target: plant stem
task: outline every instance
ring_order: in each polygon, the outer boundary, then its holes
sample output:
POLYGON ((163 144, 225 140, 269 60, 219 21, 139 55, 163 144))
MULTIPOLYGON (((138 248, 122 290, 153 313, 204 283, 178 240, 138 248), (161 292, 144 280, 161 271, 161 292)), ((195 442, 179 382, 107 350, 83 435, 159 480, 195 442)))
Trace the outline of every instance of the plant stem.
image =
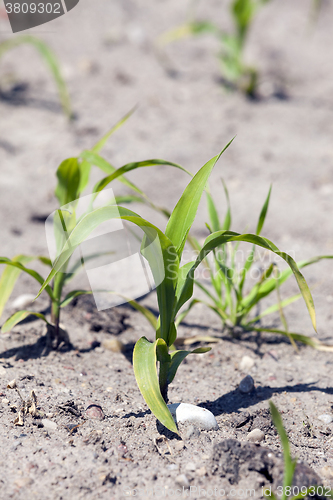
POLYGON ((56 348, 58 347, 59 341, 59 333, 60 311, 60 303, 62 291, 66 274, 66 273, 59 272, 54 278, 54 282, 53 291, 57 301, 52 302, 51 311, 51 321, 55 328, 55 334, 56 348))

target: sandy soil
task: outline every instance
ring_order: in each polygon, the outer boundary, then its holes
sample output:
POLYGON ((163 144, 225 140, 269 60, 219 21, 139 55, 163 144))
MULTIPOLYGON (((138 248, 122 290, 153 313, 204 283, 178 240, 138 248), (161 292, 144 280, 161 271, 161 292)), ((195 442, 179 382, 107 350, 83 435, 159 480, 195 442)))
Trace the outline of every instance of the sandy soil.
MULTIPOLYGON (((159 34, 186 20, 186 6, 174 0, 151 2, 99 0, 98 5, 84 0, 69 14, 32 32, 52 45, 62 63, 77 119, 70 125, 61 113, 54 85, 37 55, 28 46, 7 54, 0 63, 0 80, 4 94, 0 102, 0 227, 1 255, 47 254, 43 219, 57 207, 54 195, 55 171, 60 162, 91 145, 137 102, 140 106, 128 122, 107 144, 102 154, 117 167, 131 161, 160 157, 174 161, 195 172, 234 136, 238 135, 212 174, 211 188, 223 214, 225 205, 219 178, 223 177, 229 187, 233 210, 233 229, 254 231, 257 217, 270 185, 274 183, 271 204, 263 234, 299 260, 322 254, 333 254, 333 158, 332 141, 333 79, 332 6, 328 1, 316 25, 309 30, 310 1, 273 0, 257 17, 247 48, 247 59, 257 64, 261 72, 261 101, 247 101, 242 95, 225 92, 220 85, 216 41, 209 37, 179 42, 167 47, 162 57, 154 45, 159 34)), ((292 453, 303 462, 295 479, 300 488, 317 473, 323 484, 333 486, 332 424, 324 425, 317 416, 332 413, 332 355, 301 347, 298 353, 283 339, 266 335, 259 345, 254 335, 235 341, 222 332, 218 320, 202 306, 196 307, 178 333, 187 337, 202 332, 222 337, 210 353, 183 362, 170 389, 170 402, 188 402, 202 405, 215 413, 220 429, 210 433, 191 428, 181 428, 182 441, 161 428, 148 410, 136 386, 131 363, 132 346, 142 334, 153 340, 154 333, 144 318, 127 307, 99 313, 85 300, 64 311, 62 320, 72 338, 73 350, 45 353, 42 325, 37 321, 24 323, 0 338, 1 497, 8 498, 126 498, 136 489, 155 488, 157 497, 180 488, 200 499, 199 488, 254 488, 259 499, 262 487, 281 485, 280 445, 267 412, 271 396, 281 411, 291 442, 292 453), (13 425, 20 402, 17 392, 5 388, 14 377, 25 400, 33 389, 37 396, 40 418, 26 417, 23 427, 13 425), (250 372, 256 387, 248 396, 240 393, 237 385, 247 373, 239 369, 244 354, 256 361, 250 372), (247 434, 256 427, 266 434, 262 444, 278 456, 262 454, 262 447, 247 448, 247 434), (116 336, 126 347, 123 354, 109 351, 104 341, 116 336), (235 439, 242 443, 242 448, 225 439, 235 439)), ((165 167, 136 171, 129 177, 159 203, 171 209, 187 183, 186 175, 165 167)), ((327 261, 303 271, 313 290, 318 319, 318 338, 332 343, 332 264, 327 261)), ((299 302, 286 311, 291 331, 313 335, 305 305, 299 302)), ((228 28, 229 22, 219 0, 198 7, 201 14, 228 28)), ((10 314, 13 299, 23 293, 36 293, 39 289, 29 278, 22 276, 0 322, 10 314)), ((205 238, 206 207, 202 203, 193 232, 200 239, 205 238)), ((6 18, 0 17, 0 39, 11 36, 6 18)), ((153 293, 143 301, 156 311, 156 300, 153 293)), ((297 289, 292 281, 282 290, 286 296, 297 289)), ((36 305, 41 311, 49 305, 44 297, 36 305)), ((161 227, 166 223, 162 217, 151 214, 161 227)), ((92 183, 102 175, 95 171, 92 176, 92 183)), ((148 493, 136 491, 138 497, 147 498, 148 493)))

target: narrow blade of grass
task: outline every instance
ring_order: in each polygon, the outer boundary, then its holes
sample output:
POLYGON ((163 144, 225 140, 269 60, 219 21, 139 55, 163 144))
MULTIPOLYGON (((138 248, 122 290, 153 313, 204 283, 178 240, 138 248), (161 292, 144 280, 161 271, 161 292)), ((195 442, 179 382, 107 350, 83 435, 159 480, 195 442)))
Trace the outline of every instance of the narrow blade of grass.
POLYGON ((64 113, 71 119, 72 115, 70 100, 66 85, 61 72, 59 63, 54 53, 46 43, 36 37, 29 35, 20 35, 5 41, 0 44, 0 57, 9 50, 10 50, 21 45, 28 44, 34 46, 38 51, 51 71, 56 84, 64 113))
POLYGON ((8 319, 6 321, 2 327, 1 329, 1 333, 6 333, 12 330, 12 328, 25 319, 29 316, 33 315, 49 324, 49 323, 46 318, 42 313, 35 312, 27 310, 22 310, 15 313, 8 319))

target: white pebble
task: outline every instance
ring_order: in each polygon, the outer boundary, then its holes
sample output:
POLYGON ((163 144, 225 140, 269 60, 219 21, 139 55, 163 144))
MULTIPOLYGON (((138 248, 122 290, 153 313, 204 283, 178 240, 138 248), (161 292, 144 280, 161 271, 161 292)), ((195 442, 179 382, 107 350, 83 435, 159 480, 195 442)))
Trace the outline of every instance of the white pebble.
POLYGON ((246 355, 242 357, 242 358, 239 365, 239 369, 244 372, 247 373, 253 368, 255 364, 255 360, 249 356, 246 355))
POLYGON ((254 389, 254 382, 253 378, 249 375, 247 375, 247 376, 243 378, 239 385, 239 388, 240 392, 244 394, 249 393, 254 389))
POLYGON ((330 424, 333 420, 333 417, 331 415, 327 414, 321 414, 323 415, 319 415, 318 418, 320 420, 324 423, 326 424, 330 424))
POLYGON ((193 405, 184 403, 167 405, 176 423, 190 423, 198 426, 202 430, 217 430, 218 426, 217 422, 213 414, 209 410, 193 405))
POLYGON ((54 422, 48 419, 42 419, 42 423, 45 428, 49 430, 56 430, 57 428, 57 424, 54 422))
POLYGON ((253 429, 247 436, 247 440, 253 442, 260 442, 264 440, 265 439, 265 435, 264 432, 259 429, 253 429))
POLYGON ((189 481, 185 474, 180 474, 182 475, 177 476, 176 481, 177 484, 182 487, 187 488, 189 487, 189 481))
POLYGON ((2 404, 7 405, 5 404, 9 404, 10 400, 9 402, 9 399, 5 398, 2 399, 2 404))
POLYGON ((35 295, 31 294, 22 294, 15 299, 12 304, 13 309, 17 309, 19 310, 24 309, 32 304, 33 300, 35 299, 35 295))

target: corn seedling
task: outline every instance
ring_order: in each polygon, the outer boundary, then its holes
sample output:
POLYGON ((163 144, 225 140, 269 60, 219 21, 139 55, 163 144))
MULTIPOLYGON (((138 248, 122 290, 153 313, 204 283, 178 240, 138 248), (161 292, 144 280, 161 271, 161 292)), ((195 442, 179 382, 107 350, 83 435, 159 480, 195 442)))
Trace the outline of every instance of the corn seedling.
MULTIPOLYGON (((271 251, 284 259, 292 270, 309 311, 312 322, 315 329, 315 313, 311 293, 304 278, 293 259, 285 253, 280 251, 272 242, 258 235, 252 234, 241 234, 227 230, 220 230, 209 235, 201 248, 195 261, 180 265, 183 249, 198 209, 199 203, 211 172, 223 152, 207 162, 196 174, 187 186, 171 214, 164 232, 134 212, 120 206, 110 205, 93 210, 84 216, 69 234, 68 239, 54 263, 51 271, 40 290, 38 295, 46 288, 75 250, 88 236, 93 230, 106 220, 117 218, 127 221, 142 229, 143 235, 141 246, 141 253, 149 263, 156 287, 159 315, 156 325, 156 339, 153 343, 143 337, 138 340, 134 348, 133 359, 134 372, 140 390, 148 406, 162 424, 172 431, 178 431, 167 405, 168 399, 168 386, 173 380, 180 364, 189 354, 207 352, 210 348, 199 348, 192 351, 176 350, 177 329, 176 318, 178 311, 192 298, 195 271, 210 253, 231 241, 246 241, 271 251)), ((94 188, 96 195, 102 188, 103 182, 94 188)))
POLYGON ((197 36, 208 33, 214 35, 221 42, 221 49, 218 55, 224 84, 228 87, 241 90, 250 97, 255 97, 258 80, 258 72, 256 68, 248 66, 244 60, 244 52, 248 34, 254 19, 259 9, 270 0, 232 0, 230 4, 230 12, 233 24, 233 29, 232 33, 227 33, 220 29, 215 23, 208 21, 201 21, 193 19, 181 26, 165 34, 161 38, 162 45, 186 36, 197 36))
MULTIPOLYGON (((91 167, 96 166, 109 175, 98 182, 94 191, 98 192, 105 188, 110 182, 117 179, 133 192, 133 195, 120 196, 115 198, 116 203, 123 202, 129 203, 134 201, 151 204, 154 208, 159 210, 142 190, 124 176, 128 172, 140 168, 161 165, 173 166, 185 170, 177 164, 158 159, 129 163, 117 169, 98 154, 112 133, 116 131, 128 118, 132 112, 130 112, 111 129, 91 150, 82 152, 80 156, 67 159, 62 162, 56 172, 58 182, 55 192, 60 207, 66 206, 65 210, 60 209, 56 211, 53 223, 57 249, 61 249, 65 243, 66 236, 80 220, 76 220, 76 206, 82 193, 88 185, 91 167)), ((33 315, 47 323, 49 342, 57 347, 61 341, 68 342, 67 333, 59 327, 61 309, 67 305, 77 296, 92 292, 83 290, 74 290, 70 292, 63 298, 63 289, 82 266, 82 259, 79 258, 69 270, 67 262, 54 278, 52 286, 48 284, 44 288, 51 301, 51 316, 50 323, 44 314, 27 310, 18 311, 8 318, 2 327, 1 332, 5 333, 11 330, 15 325, 29 316, 33 315)), ((52 262, 48 257, 19 255, 11 259, 0 257, 0 263, 6 266, 0 278, 0 317, 21 272, 26 272, 42 286, 45 280, 39 273, 27 266, 30 262, 37 260, 52 268, 52 262)), ((153 314, 135 302, 131 302, 134 307, 142 312, 152 322, 153 314)), ((88 207, 88 211, 94 207, 88 207)))
POLYGON ((28 35, 24 35, 22 36, 18 36, 0 43, 0 58, 10 50, 22 45, 31 45, 36 48, 45 63, 49 68, 56 84, 58 91, 60 100, 64 113, 70 118, 72 118, 72 114, 70 101, 68 91, 60 69, 59 63, 54 53, 46 43, 36 37, 28 35))
MULTIPOLYGON (((321 350, 333 350, 333 347, 326 346, 314 338, 290 332, 284 312, 284 308, 293 303, 301 297, 300 293, 281 300, 280 293, 280 286, 289 279, 293 273, 290 267, 280 272, 275 262, 266 265, 266 268, 260 268, 253 269, 253 265, 256 261, 254 244, 247 258, 243 258, 243 262, 237 262, 238 253, 244 254, 239 249, 239 242, 234 244, 229 241, 227 245, 217 246, 212 254, 213 259, 205 259, 204 263, 209 276, 209 286, 202 280, 196 280, 196 285, 206 294, 207 300, 194 299, 186 311, 182 313, 181 320, 187 315, 192 307, 198 302, 206 304, 212 311, 218 315, 222 323, 222 327, 227 329, 232 335, 236 336, 245 331, 252 331, 277 333, 288 336, 295 347, 295 341, 299 341, 321 350), (274 312, 279 312, 283 329, 260 327, 261 320, 274 312), (277 296, 277 303, 259 313, 262 300, 275 292, 277 296), (247 278, 251 276, 252 270, 257 271, 255 282, 246 293, 247 278), (257 277, 259 271, 261 275, 257 277), (252 313, 256 309, 256 313, 252 313)), ((221 223, 216 205, 210 193, 206 192, 209 218, 208 230, 213 234, 218 231, 230 231, 232 219, 230 202, 227 188, 223 182, 227 203, 227 210, 223 222, 221 223)), ((257 225, 256 234, 259 237, 263 228, 269 205, 271 191, 271 187, 261 211, 257 225)), ((318 262, 324 259, 333 259, 333 256, 325 255, 296 263, 299 269, 318 262)), ((189 240, 196 251, 200 252, 200 243, 194 238, 190 236, 189 240)))
POLYGON ((284 428, 281 416, 278 410, 272 401, 269 401, 272 420, 276 428, 280 438, 283 452, 284 464, 284 476, 283 485, 277 487, 277 492, 275 493, 268 489, 268 493, 264 493, 266 498, 271 498, 275 500, 278 498, 282 500, 297 500, 307 497, 312 498, 310 497, 332 498, 332 490, 326 487, 315 485, 309 487, 305 486, 300 487, 293 485, 293 481, 297 464, 297 459, 291 458, 289 440, 287 434, 284 428))

